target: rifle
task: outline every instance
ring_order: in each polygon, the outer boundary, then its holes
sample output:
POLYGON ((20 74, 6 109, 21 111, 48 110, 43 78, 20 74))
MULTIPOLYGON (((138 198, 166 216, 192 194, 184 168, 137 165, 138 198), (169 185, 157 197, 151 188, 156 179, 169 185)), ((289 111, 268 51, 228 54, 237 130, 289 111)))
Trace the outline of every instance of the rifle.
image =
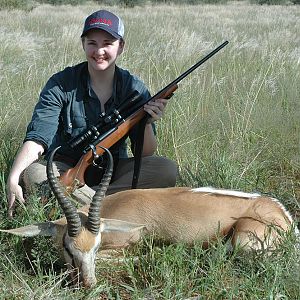
POLYGON ((216 48, 178 77, 145 102, 137 106, 133 112, 128 117, 124 118, 121 116, 120 111, 135 103, 140 95, 136 95, 128 101, 125 101, 125 106, 118 110, 114 110, 112 114, 106 117, 103 115, 97 125, 93 126, 73 141, 71 141, 71 146, 74 147, 88 141, 87 145, 84 149, 83 154, 80 159, 74 167, 69 169, 60 176, 60 182, 70 191, 82 186, 85 184, 84 175, 88 166, 92 164, 98 166, 96 161, 104 152, 103 147, 108 149, 122 138, 139 122, 147 115, 143 108, 144 105, 150 101, 161 98, 166 99, 171 98, 174 92, 178 87, 178 83, 224 47, 230 42, 226 41, 216 48), (106 130, 104 134, 100 134, 99 131, 102 125, 106 125, 106 130))

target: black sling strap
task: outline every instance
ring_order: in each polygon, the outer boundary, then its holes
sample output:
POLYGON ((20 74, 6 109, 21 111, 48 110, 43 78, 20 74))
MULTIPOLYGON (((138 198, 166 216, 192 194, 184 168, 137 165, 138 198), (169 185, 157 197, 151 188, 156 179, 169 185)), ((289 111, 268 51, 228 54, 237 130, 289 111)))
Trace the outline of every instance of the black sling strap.
POLYGON ((138 130, 137 137, 134 148, 134 169, 132 181, 132 189, 136 189, 137 187, 139 177, 140 173, 141 164, 143 147, 144 141, 144 137, 145 127, 150 116, 148 114, 139 122, 138 126, 138 130))

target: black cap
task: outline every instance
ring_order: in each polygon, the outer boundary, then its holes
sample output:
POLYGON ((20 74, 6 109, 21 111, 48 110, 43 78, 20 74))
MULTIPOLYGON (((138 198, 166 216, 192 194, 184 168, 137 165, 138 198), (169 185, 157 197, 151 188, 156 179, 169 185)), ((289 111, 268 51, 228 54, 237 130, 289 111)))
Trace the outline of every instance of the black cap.
POLYGON ((81 37, 85 36, 89 30, 94 29, 100 29, 105 31, 112 35, 114 37, 118 39, 123 39, 124 35, 124 25, 121 19, 116 15, 106 10, 100 10, 95 12, 86 18, 83 30, 81 37))

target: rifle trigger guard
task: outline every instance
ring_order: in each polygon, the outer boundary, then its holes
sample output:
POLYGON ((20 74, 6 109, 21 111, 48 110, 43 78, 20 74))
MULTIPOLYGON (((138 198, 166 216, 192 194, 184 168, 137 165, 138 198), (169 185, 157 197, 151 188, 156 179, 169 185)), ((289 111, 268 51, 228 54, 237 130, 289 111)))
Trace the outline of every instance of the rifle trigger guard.
POLYGON ((99 157, 98 153, 97 155, 96 147, 92 144, 89 145, 92 151, 93 155, 93 160, 92 162, 93 166, 97 167, 101 169, 102 169, 102 168, 99 163, 98 165, 96 161, 99 157))

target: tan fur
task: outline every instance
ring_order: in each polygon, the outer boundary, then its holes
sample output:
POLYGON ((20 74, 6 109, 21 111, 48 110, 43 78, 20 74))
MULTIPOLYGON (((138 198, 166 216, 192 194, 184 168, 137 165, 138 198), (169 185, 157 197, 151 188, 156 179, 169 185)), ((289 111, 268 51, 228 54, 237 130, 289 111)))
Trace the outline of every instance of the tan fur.
POLYGON ((75 237, 73 242, 74 248, 79 249, 82 253, 88 252, 92 249, 95 244, 95 240, 96 236, 83 227, 81 230, 80 234, 76 237, 75 237))
MULTIPOLYGON (((103 204, 101 212, 101 217, 105 218, 118 219, 132 222, 145 224, 148 231, 153 232, 170 242, 181 241, 191 243, 196 240, 200 240, 204 241, 211 240, 215 237, 217 232, 222 236, 226 235, 235 225, 240 225, 236 230, 235 242, 243 232, 253 231, 260 237, 264 237, 265 229, 272 225, 287 231, 291 224, 289 218, 279 204, 270 198, 260 197, 253 199, 242 198, 233 196, 220 195, 211 193, 191 192, 190 188, 170 188, 168 189, 132 190, 122 192, 108 196, 103 200, 103 204)), ((122 244, 126 246, 140 238, 138 235, 134 239, 125 234, 118 234, 114 233, 103 234, 101 244, 103 248, 113 247, 122 244)), ((277 234, 273 229, 273 234, 277 236, 277 234)))
POLYGON ((27 236, 42 234, 52 235, 61 248, 65 236, 65 245, 68 249, 64 249, 65 258, 70 264, 75 260, 80 273, 80 279, 86 287, 93 285, 96 281, 95 274, 95 255, 99 246, 101 251, 114 250, 128 246, 139 241, 145 232, 154 234, 165 241, 173 243, 179 241, 191 244, 196 241, 201 241, 205 248, 218 237, 223 237, 230 233, 232 246, 241 245, 246 250, 264 250, 269 251, 275 248, 281 240, 281 232, 290 230, 293 222, 289 214, 278 200, 268 197, 264 197, 257 195, 221 190, 208 189, 203 191, 180 187, 171 188, 123 191, 106 197, 102 200, 100 213, 101 219, 100 232, 96 235, 89 232, 85 227, 89 206, 82 207, 79 212, 82 226, 80 234, 75 238, 71 238, 66 235, 66 219, 62 218, 54 222, 37 225, 32 225, 10 230, 2 230, 10 233, 27 236), (69 257, 69 251, 73 257, 69 257))

